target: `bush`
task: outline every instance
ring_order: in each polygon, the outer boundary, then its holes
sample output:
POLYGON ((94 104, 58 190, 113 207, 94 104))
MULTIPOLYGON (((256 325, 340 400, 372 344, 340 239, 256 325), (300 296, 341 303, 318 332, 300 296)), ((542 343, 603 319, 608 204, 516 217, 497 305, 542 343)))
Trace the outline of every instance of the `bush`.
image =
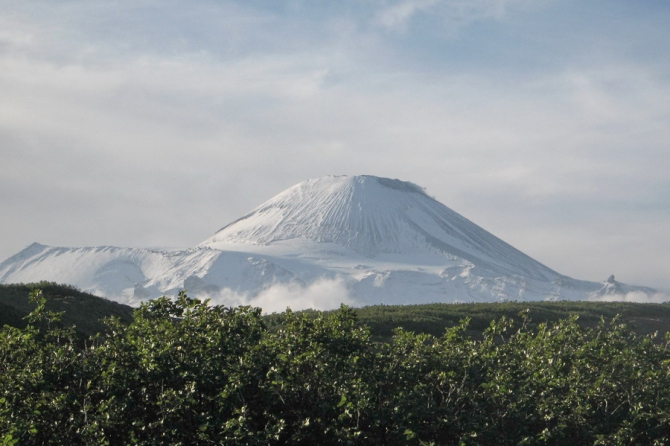
POLYGON ((413 445, 593 445, 669 444, 670 440, 670 389, 668 344, 635 333, 617 318, 590 326, 579 326, 576 316, 535 326, 524 311, 518 323, 508 316, 493 321, 478 340, 467 335, 467 319, 437 335, 396 329, 389 343, 372 342, 369 330, 358 322, 356 312, 344 306, 338 312, 287 313, 269 330, 259 308, 213 306, 181 293, 176 300, 162 298, 142 304, 129 325, 110 318, 107 331, 81 342, 71 327, 63 327, 58 313, 47 311, 39 290, 32 293, 37 308, 29 317, 25 328, 4 327, 0 332, 0 444, 114 444, 413 445))

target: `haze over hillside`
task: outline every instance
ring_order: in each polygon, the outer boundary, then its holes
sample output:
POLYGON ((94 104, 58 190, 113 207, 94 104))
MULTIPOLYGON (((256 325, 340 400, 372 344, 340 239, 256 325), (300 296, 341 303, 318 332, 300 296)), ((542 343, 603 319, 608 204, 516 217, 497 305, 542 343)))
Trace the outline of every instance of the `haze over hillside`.
POLYGON ((633 295, 643 300, 655 298, 656 290, 617 283, 613 276, 603 282, 590 282, 567 277, 536 261, 427 195, 421 187, 409 182, 371 176, 329 176, 299 183, 270 199, 246 215, 231 223, 194 248, 178 251, 109 247, 70 248, 45 246, 35 243, 0 264, 0 283, 48 280, 73 284, 83 289, 121 302, 133 304, 145 299, 186 289, 193 295, 206 295, 219 303, 260 305, 267 311, 279 311, 290 305, 297 307, 332 308, 342 302, 355 305, 442 302, 486 302, 510 300, 543 300, 624 299, 633 295))

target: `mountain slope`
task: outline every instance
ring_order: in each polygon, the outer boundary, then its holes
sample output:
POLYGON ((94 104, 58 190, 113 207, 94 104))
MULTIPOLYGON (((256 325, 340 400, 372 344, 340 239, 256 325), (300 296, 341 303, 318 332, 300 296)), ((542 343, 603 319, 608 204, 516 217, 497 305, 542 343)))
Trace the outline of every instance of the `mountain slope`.
POLYGON ((654 290, 620 284, 613 279, 600 283, 576 280, 562 275, 536 261, 430 197, 414 183, 371 176, 331 176, 306 181, 291 187, 225 227, 196 247, 181 252, 112 247, 58 248, 34 244, 0 264, 0 282, 25 282, 43 280, 71 283, 85 290, 130 304, 165 293, 172 294, 184 288, 195 294, 209 295, 226 303, 284 303, 288 295, 271 291, 305 288, 325 283, 339 292, 328 299, 360 304, 383 304, 471 301, 586 299, 622 295, 633 291, 651 295, 654 290))

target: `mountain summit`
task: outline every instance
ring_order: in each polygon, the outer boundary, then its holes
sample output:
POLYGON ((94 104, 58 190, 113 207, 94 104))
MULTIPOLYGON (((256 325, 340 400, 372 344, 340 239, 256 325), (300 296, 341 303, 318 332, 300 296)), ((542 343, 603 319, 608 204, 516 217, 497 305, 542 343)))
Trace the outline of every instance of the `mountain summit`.
POLYGON ((380 252, 405 253, 417 247, 416 232, 410 226, 409 212, 415 209, 421 211, 430 199, 421 188, 411 183, 370 176, 331 176, 306 181, 295 185, 266 202, 247 215, 221 229, 215 236, 203 243, 203 246, 217 247, 222 243, 248 243, 266 245, 279 241, 302 238, 316 242, 335 243, 372 258, 380 252))
POLYGON ((60 248, 34 244, 0 264, 0 283, 47 280, 72 284, 91 292, 130 304, 163 294, 172 294, 185 287, 191 292, 235 301, 227 304, 251 302, 256 298, 279 299, 276 289, 309 290, 316 284, 331 283, 345 291, 347 301, 362 304, 378 304, 473 301, 583 299, 620 296, 632 291, 651 295, 654 290, 620 284, 612 278, 602 283, 576 280, 562 275, 536 261, 427 195, 421 187, 409 182, 371 176, 329 176, 299 183, 267 201, 246 215, 227 225, 196 247, 181 251, 168 251, 110 247, 60 248))
POLYGON ((303 239, 319 243, 333 243, 369 258, 374 258, 381 254, 415 255, 422 253, 438 253, 450 258, 459 258, 477 263, 486 263, 506 270, 510 273, 525 275, 544 281, 558 274, 537 262, 427 195, 422 188, 410 182, 364 175, 360 176, 330 176, 306 181, 293 186, 264 203, 247 215, 226 226, 200 245, 216 249, 226 249, 230 244, 243 243, 258 245, 271 245, 276 242, 303 239))

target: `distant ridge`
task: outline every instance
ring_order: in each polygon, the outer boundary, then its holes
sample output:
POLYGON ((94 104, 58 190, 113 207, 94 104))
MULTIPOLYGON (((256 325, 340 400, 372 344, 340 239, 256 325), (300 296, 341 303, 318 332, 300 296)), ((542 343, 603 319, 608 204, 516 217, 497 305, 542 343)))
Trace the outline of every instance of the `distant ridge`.
POLYGON ((541 300, 622 298, 632 292, 651 297, 653 289, 622 284, 611 278, 603 282, 577 280, 560 274, 528 256, 432 198, 417 184, 400 180, 364 175, 360 176, 330 176, 307 180, 287 189, 221 229, 196 247, 181 251, 109 247, 63 248, 34 244, 0 264, 0 283, 47 280, 74 284, 84 290, 130 304, 167 293, 174 294, 185 287, 192 293, 239 302, 250 302, 261 299, 290 299, 268 291, 279 286, 307 289, 315 284, 328 283, 337 289, 339 299, 360 304, 398 304, 440 302, 480 302, 541 300))

